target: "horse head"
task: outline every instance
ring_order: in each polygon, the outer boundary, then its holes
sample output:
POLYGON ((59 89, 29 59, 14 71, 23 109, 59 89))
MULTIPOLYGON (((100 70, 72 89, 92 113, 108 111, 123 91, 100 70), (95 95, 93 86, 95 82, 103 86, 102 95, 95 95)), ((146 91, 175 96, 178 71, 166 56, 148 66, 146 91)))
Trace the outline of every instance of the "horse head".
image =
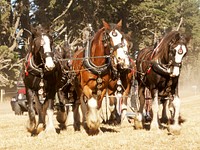
POLYGON ((53 60, 53 56, 52 47, 53 42, 52 38, 49 33, 47 29, 46 31, 43 27, 39 26, 35 28, 32 28, 31 48, 31 52, 33 56, 34 60, 34 62, 38 65, 44 65, 44 68, 48 71, 50 71, 54 69, 55 65, 53 60))
POLYGON ((129 47, 129 43, 125 35, 121 30, 122 25, 122 21, 121 20, 116 24, 108 24, 107 22, 103 21, 103 25, 105 29, 107 37, 108 38, 105 38, 110 40, 107 45, 108 47, 109 45, 111 56, 112 62, 112 66, 115 68, 126 69, 128 68, 130 64, 128 54, 129 47))
POLYGON ((175 77, 180 75, 180 69, 182 65, 182 61, 188 50, 187 45, 189 41, 189 38, 183 35, 177 31, 172 31, 164 37, 157 46, 154 50, 159 55, 155 56, 154 60, 156 60, 157 64, 152 67, 156 68, 159 72, 159 70, 163 70, 172 77, 175 77), (163 66, 168 66, 166 67, 161 67, 163 66), (161 65, 158 65, 159 64, 161 65), (163 69, 164 68, 166 69, 163 69))
POLYGON ((189 41, 189 39, 179 33, 177 33, 176 35, 175 33, 174 39, 172 39, 170 44, 169 59, 171 66, 170 65, 171 71, 171 75, 172 77, 179 76, 183 58, 186 54, 188 50, 187 45, 187 44, 189 41))

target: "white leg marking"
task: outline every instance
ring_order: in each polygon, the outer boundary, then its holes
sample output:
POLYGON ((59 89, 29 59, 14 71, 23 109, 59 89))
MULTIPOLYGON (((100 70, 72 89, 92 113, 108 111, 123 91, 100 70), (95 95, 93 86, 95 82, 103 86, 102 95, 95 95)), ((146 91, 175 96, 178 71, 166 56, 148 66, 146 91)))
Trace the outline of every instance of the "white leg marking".
POLYGON ((48 120, 46 128, 47 131, 51 130, 55 131, 53 120, 53 113, 54 113, 52 109, 48 109, 47 112, 48 120))
POLYGON ((178 120, 180 112, 180 100, 178 96, 174 96, 173 105, 175 109, 175 110, 174 114, 175 112, 174 116, 174 120, 175 122, 173 123, 178 125, 178 120))
POLYGON ((97 100, 92 97, 92 99, 91 97, 88 101, 88 106, 91 108, 97 108, 97 100))

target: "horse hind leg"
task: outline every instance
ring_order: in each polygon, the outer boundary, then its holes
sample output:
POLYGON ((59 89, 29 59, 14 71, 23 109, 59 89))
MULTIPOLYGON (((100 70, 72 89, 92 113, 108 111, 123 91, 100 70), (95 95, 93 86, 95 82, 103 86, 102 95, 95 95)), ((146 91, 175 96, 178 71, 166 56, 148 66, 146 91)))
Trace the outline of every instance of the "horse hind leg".
POLYGON ((117 111, 117 107, 116 109, 117 105, 117 102, 115 101, 117 101, 115 97, 113 96, 111 97, 110 98, 109 111, 111 112, 110 115, 110 119, 109 117, 108 123, 111 124, 117 125, 121 123, 121 118, 117 111))

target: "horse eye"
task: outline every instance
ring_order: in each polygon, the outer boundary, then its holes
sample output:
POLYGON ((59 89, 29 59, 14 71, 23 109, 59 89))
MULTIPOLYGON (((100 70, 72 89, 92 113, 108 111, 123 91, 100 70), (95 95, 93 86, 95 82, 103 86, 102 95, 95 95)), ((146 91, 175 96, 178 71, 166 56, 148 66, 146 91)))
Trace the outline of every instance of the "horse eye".
POLYGON ((112 34, 115 38, 117 36, 117 32, 116 31, 112 31, 112 34))

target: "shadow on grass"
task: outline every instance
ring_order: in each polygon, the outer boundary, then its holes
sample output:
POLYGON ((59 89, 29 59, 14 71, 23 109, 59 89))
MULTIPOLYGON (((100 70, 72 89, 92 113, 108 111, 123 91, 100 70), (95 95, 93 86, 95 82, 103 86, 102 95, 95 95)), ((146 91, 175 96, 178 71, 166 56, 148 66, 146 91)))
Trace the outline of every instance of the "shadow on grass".
POLYGON ((100 129, 103 133, 106 132, 110 132, 117 133, 120 132, 116 130, 111 128, 104 127, 100 127, 100 129))

